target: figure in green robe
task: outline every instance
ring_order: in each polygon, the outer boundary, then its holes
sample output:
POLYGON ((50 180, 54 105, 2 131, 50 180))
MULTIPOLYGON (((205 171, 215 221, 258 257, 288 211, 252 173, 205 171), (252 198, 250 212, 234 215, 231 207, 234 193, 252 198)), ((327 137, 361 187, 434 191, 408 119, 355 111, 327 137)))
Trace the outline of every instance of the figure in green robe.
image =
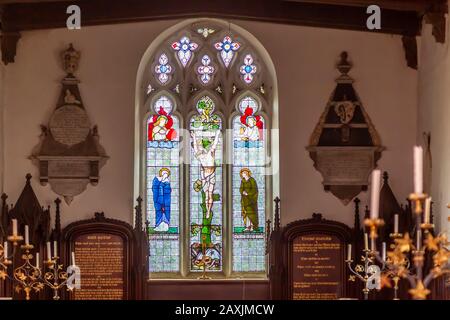
POLYGON ((240 172, 240 176, 242 180, 240 187, 241 201, 242 215, 245 227, 245 231, 258 231, 259 226, 258 211, 258 188, 256 180, 250 175, 252 175, 251 171, 247 168, 243 168, 240 172))

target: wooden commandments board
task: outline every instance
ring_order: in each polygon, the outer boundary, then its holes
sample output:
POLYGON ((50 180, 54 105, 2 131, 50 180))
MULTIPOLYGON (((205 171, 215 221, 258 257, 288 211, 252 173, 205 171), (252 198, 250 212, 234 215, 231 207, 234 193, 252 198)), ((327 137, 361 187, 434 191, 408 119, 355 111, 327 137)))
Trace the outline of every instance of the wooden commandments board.
POLYGON ((300 235, 293 240, 292 251, 292 300, 320 300, 324 299, 329 300, 338 299, 342 293, 342 286, 341 277, 344 265, 341 260, 341 253, 343 246, 337 236, 318 233, 312 233, 305 235, 300 235))
POLYGON ((81 273, 81 289, 74 291, 74 300, 123 300, 125 293, 124 288, 126 269, 124 264, 125 252, 125 247, 123 239, 117 235, 105 233, 91 233, 77 236, 74 240, 74 250, 76 258, 76 264, 80 267, 81 273))
POLYGON ((274 231, 271 237, 270 259, 271 267, 270 279, 271 283, 271 294, 274 299, 291 300, 331 300, 351 297, 351 292, 348 281, 348 271, 345 263, 346 245, 352 238, 352 230, 344 224, 339 222, 323 219, 321 214, 316 213, 309 219, 294 221, 281 229, 274 231))
POLYGON ((73 251, 75 255, 76 265, 80 268, 81 278, 81 288, 73 291, 67 298, 78 300, 126 300, 138 297, 134 292, 132 275, 134 254, 136 250, 135 233, 130 225, 121 221, 105 218, 102 213, 97 213, 94 219, 80 221, 70 224, 64 229, 63 234, 65 245, 65 256, 67 262, 73 251))

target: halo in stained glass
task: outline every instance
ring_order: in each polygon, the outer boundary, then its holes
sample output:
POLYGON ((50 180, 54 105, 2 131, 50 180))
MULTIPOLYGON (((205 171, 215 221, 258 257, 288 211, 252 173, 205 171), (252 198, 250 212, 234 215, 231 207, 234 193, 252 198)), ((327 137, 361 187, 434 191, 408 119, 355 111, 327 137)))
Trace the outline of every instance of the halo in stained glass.
POLYGON ((186 36, 185 36, 180 39, 180 41, 177 41, 172 44, 172 48, 176 51, 177 51, 177 55, 183 67, 186 67, 190 60, 192 56, 192 52, 196 50, 198 48, 198 44, 194 42, 193 42, 186 36))

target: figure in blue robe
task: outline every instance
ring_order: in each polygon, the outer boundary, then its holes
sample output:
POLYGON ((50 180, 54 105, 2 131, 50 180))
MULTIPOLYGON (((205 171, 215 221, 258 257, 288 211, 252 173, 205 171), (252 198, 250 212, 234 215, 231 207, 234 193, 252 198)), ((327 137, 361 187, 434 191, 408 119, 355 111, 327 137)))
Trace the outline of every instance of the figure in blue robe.
POLYGON ((159 173, 159 177, 154 177, 152 184, 153 200, 156 213, 155 226, 154 231, 162 232, 166 232, 169 230, 170 220, 171 188, 169 178, 170 174, 170 170, 166 168, 162 168, 159 173))

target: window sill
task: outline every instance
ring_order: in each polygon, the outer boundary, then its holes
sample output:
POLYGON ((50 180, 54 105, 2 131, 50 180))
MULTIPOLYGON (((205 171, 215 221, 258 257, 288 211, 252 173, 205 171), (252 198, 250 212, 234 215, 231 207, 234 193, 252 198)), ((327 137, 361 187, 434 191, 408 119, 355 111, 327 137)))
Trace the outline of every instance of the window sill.
POLYGON ((177 278, 150 278, 152 279, 147 279, 147 283, 194 283, 198 284, 203 283, 207 284, 218 283, 240 283, 238 282, 247 283, 264 283, 269 282, 269 278, 219 278, 211 279, 177 278))

